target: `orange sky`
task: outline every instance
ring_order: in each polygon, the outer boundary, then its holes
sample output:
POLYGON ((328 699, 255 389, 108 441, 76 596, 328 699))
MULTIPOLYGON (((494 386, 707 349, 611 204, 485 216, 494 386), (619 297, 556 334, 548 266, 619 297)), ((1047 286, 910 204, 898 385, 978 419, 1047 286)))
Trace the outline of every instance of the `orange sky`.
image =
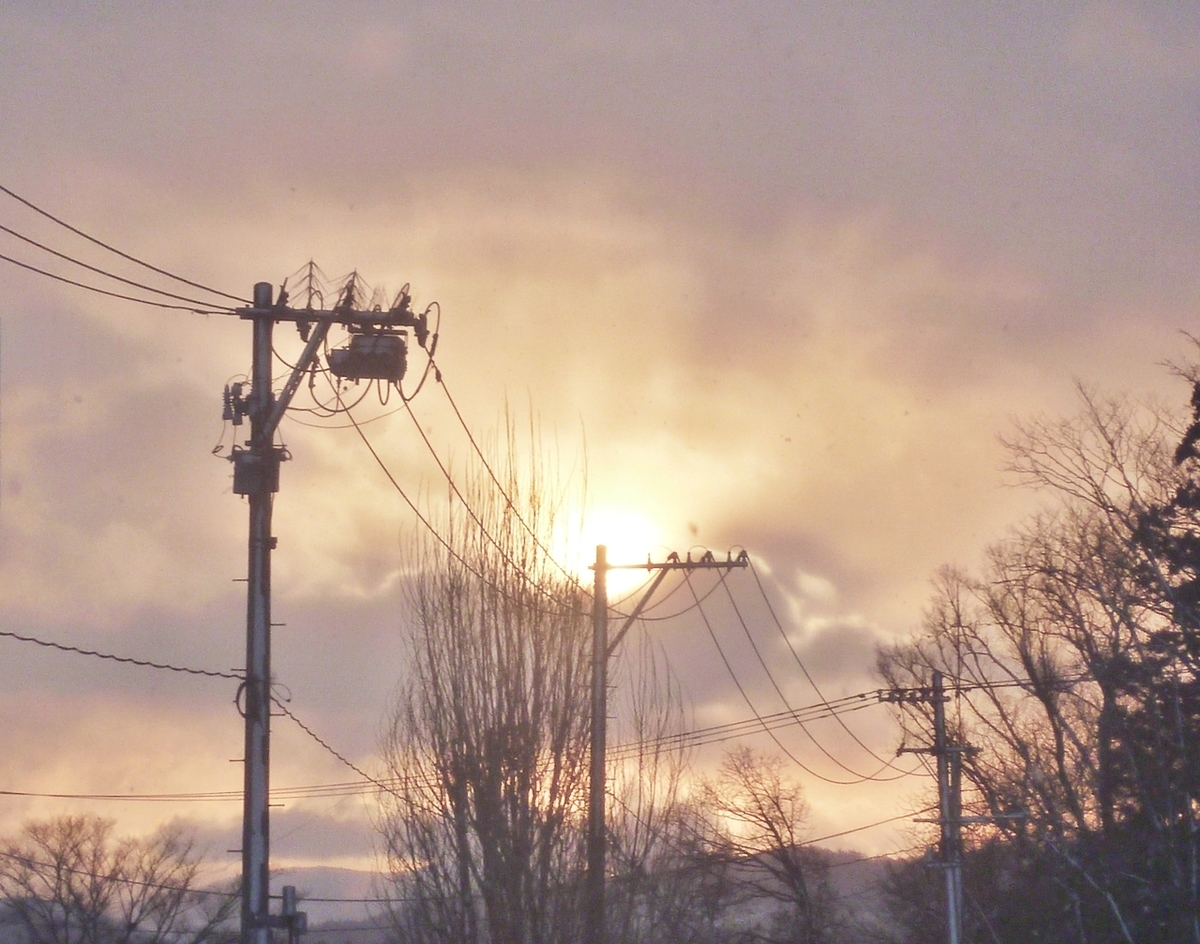
MULTIPOLYGON (((789 637, 829 697, 875 688, 873 647, 917 626, 935 568, 971 561, 1038 499, 1004 487, 999 437, 1014 416, 1071 411, 1075 381, 1183 402, 1187 391, 1160 363, 1186 357, 1197 310, 1199 14, 1146 3, 1073 3, 986 12, 927 1, 867 12, 799 2, 684 14, 673 4, 484 4, 462 14, 441 6, 217 4, 188 12, 143 2, 87 11, 0 4, 0 182, 121 248, 227 292, 282 278, 312 257, 332 276, 357 268, 370 281, 443 306, 440 360, 448 386, 477 433, 495 429, 505 406, 533 411, 565 470, 585 453, 592 502, 647 524, 665 549, 746 547, 758 563, 789 637)), ((221 387, 249 366, 249 330, 235 320, 159 311, 95 297, 6 265, 0 328, 0 628, 84 647, 228 671, 242 663, 245 510, 218 458, 221 387)), ((414 521, 352 432, 284 425, 291 453, 277 507, 275 667, 298 715, 358 764, 374 770, 378 726, 403 668, 399 632, 403 542, 414 521)), ((161 675, 0 640, 0 789, 60 794, 237 789, 242 735, 229 683, 161 675)), ((362 799, 294 803, 278 814, 274 847, 281 861, 369 861, 373 852, 362 799)), ((656 625, 700 726, 749 715, 700 623, 656 625)), ((797 770, 809 793, 815 836, 873 821, 919 802, 925 779, 837 788, 797 770)), ((274 783, 287 786, 353 779, 349 771, 282 718, 276 726, 274 783)), ((93 805, 135 829, 184 815, 222 850, 241 814, 236 803, 93 805)), ((816 702, 747 578, 731 582, 792 705, 816 702)), ((397 473, 436 491, 436 474, 405 415, 373 423, 371 438, 397 473)), ((729 611, 713 607, 718 633, 759 712, 783 707, 729 611)), ((413 404, 436 447, 466 465, 471 449, 435 389, 413 404)), ((107 265, 114 262, 5 199, 0 223, 107 265)), ((846 719, 877 752, 894 750, 899 734, 879 707, 846 719)), ((80 802, 12 798, 0 802, 0 829, 80 802)), ((841 761, 863 772, 872 762, 834 724, 812 729, 841 761)), ((843 773, 797 731, 780 736, 804 764, 834 779, 843 773)), ((844 840, 870 852, 907 845, 904 824, 844 840)), ((1 253, 67 271, 6 236, 1 253)))

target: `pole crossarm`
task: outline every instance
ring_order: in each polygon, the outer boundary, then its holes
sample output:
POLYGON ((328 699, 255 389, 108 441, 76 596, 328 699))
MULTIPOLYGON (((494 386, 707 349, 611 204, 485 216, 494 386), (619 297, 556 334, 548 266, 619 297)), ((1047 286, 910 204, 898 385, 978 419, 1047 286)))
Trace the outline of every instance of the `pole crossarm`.
MULTIPOLYGON (((622 564, 605 564, 606 569, 661 570, 720 569, 737 567, 743 568, 749 565, 749 556, 746 550, 739 551, 736 556, 729 552, 723 561, 716 558, 712 551, 708 550, 699 558, 694 561, 689 553, 686 559, 680 559, 678 552, 671 552, 665 561, 659 562, 647 561, 638 563, 622 564)), ((589 569, 595 569, 595 565, 591 565, 589 569)))
POLYGON ((723 569, 743 568, 749 565, 748 553, 743 550, 735 557, 728 553, 726 561, 718 561, 711 551, 707 551, 699 560, 693 561, 690 557, 681 561, 677 552, 672 552, 665 561, 656 563, 648 560, 643 564, 606 565, 607 569, 634 569, 657 570, 658 572, 640 600, 606 649, 606 658, 610 658, 663 581, 668 573, 678 570, 723 569))
POLYGON ((939 691, 929 687, 912 687, 910 688, 896 688, 888 690, 882 690, 878 693, 881 701, 898 704, 933 704, 939 698, 943 703, 949 700, 949 696, 943 690, 939 691))
POLYGON ((975 746, 947 744, 940 748, 934 747, 911 747, 903 745, 897 749, 897 755, 906 754, 919 754, 936 755, 944 753, 951 753, 973 755, 979 753, 981 749, 975 746))
POLYGON ((358 310, 348 306, 336 306, 332 309, 293 308, 283 303, 268 307, 249 306, 235 309, 235 313, 243 319, 269 318, 276 322, 287 322, 299 325, 312 324, 338 324, 348 327, 410 327, 416 330, 419 344, 428 323, 427 316, 414 314, 408 306, 408 301, 405 297, 403 306, 386 310, 358 310))

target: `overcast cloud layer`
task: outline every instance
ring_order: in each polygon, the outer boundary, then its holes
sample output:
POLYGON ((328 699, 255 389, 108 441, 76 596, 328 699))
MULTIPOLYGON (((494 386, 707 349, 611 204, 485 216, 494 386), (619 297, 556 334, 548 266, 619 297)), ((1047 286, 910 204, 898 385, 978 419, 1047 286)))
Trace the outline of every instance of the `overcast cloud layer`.
MULTIPOLYGON (((1001 10, 935 2, 892 4, 868 11, 797 2, 685 11, 677 4, 558 4, 209 4, 0 5, 0 182, 89 232, 188 277, 241 295, 314 259, 332 276, 350 271, 443 308, 440 360, 448 386, 477 432, 495 431, 506 404, 534 414, 564 471, 586 458, 593 505, 652 522, 652 550, 745 546, 756 560, 789 639, 829 698, 872 688, 873 646, 917 626, 937 566, 969 562, 1037 499, 1003 487, 1001 435, 1013 416, 1070 412, 1075 381, 1182 402, 1187 391, 1160 364, 1185 357, 1198 312, 1200 7, 1126 3, 1011 4, 1001 10)), ((0 628, 90 648, 230 671, 244 658, 245 511, 219 458, 221 386, 249 367, 249 329, 234 319, 170 313, 94 296, 5 264, 0 329, 0 628)), ((413 519, 353 432, 290 425, 282 432, 293 454, 276 505, 276 671, 298 716, 358 765, 374 770, 377 733, 402 670, 400 590, 413 519)), ((22 792, 123 794, 239 789, 241 733, 231 683, 164 675, 2 641, 0 788, 22 792)), ((275 847, 282 863, 370 863, 369 803, 348 799, 296 803, 280 814, 275 847)), ((700 726, 749 716, 701 622, 655 625, 700 726)), ((0 804, 0 829, 47 810, 99 808, 136 830, 181 815, 219 844, 236 840, 238 804, 96 804, 12 796, 0 804)), ((809 793, 815 836, 905 812, 929 786, 924 779, 835 788, 796 768, 809 793)), ((353 774, 285 719, 278 719, 272 782, 287 786, 353 779, 353 774)), ((729 583, 791 705, 816 702, 748 576, 729 583)), ((372 424, 371 440, 403 481, 437 491, 437 472, 403 413, 372 424)), ((782 709, 730 608, 713 605, 715 630, 760 712, 782 709)), ((468 466, 470 447, 433 386, 413 406, 438 450, 468 466)), ((116 263, 0 195, 0 224, 108 266, 116 263)), ((859 737, 884 754, 899 736, 879 707, 850 717, 859 737)), ((833 724, 811 729, 835 756, 863 773, 874 763, 833 724)), ((803 764, 833 779, 847 776, 794 730, 780 736, 803 764)), ((0 253, 78 277, 7 235, 0 253)), ((907 844, 883 829, 842 840, 874 852, 907 844)), ((587 534, 620 548, 627 535, 587 534)))

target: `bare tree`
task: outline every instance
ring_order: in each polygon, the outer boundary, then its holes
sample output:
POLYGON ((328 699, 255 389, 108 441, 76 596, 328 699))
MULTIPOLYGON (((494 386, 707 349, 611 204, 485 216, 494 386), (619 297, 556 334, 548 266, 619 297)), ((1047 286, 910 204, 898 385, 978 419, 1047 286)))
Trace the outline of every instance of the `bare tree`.
POLYGON ((455 497, 441 541, 431 539, 417 545, 419 571, 410 583, 406 632, 411 651, 410 671, 385 734, 383 754, 399 786, 383 797, 386 811, 381 826, 398 899, 394 914, 399 935, 405 941, 454 944, 547 944, 577 938, 579 882, 583 866, 580 824, 586 798, 590 604, 580 586, 560 570, 546 550, 560 509, 545 491, 537 461, 527 476, 518 475, 510 426, 506 453, 498 463, 504 494, 486 474, 472 477, 455 497))
POLYGON ((202 863, 191 842, 178 827, 169 826, 146 838, 115 838, 112 821, 86 815, 27 822, 18 835, 0 844, 0 893, 12 919, 23 931, 29 944, 156 944, 194 944, 230 940, 237 933, 229 927, 239 903, 236 889, 215 890, 200 887, 202 863))
POLYGON ((705 783, 701 798, 706 811, 717 819, 718 826, 714 833, 713 853, 740 890, 743 899, 775 901, 782 907, 774 914, 768 928, 756 932, 760 939, 782 944, 817 944, 830 938, 832 913, 826 866, 819 856, 805 846, 801 835, 809 813, 800 784, 786 776, 782 759, 740 746, 726 753, 715 781, 705 783))
POLYGON ((608 822, 610 879, 608 896, 609 938, 615 944, 637 944, 664 941, 684 944, 714 941, 717 922, 730 895, 722 872, 707 867, 711 858, 707 819, 696 802, 684 797, 684 782, 690 768, 690 754, 672 743, 684 725, 682 694, 665 661, 644 634, 622 661, 617 708, 630 742, 611 751, 613 766, 608 822))
POLYGON ((1162 643, 1187 630, 1178 624, 1170 568, 1159 546, 1147 539, 1145 521, 1179 489, 1183 475, 1171 458, 1178 424, 1161 411, 1080 390, 1082 409, 1074 419, 1025 423, 1009 443, 1013 470, 1051 499, 1043 509, 991 549, 980 577, 949 569, 941 572, 923 628, 911 641, 881 653, 880 671, 892 685, 926 685, 935 668, 957 682, 957 736, 973 740, 983 750, 963 758, 963 772, 974 791, 975 812, 990 816, 1021 811, 1026 818, 999 820, 1000 827, 978 833, 979 845, 1019 887, 1038 877, 1041 901, 1021 904, 1021 894, 993 898, 995 920, 1004 925, 1018 907, 1040 907, 1041 930, 1066 941, 1199 941, 1195 802, 1197 782, 1193 667, 1162 643), (1005 839, 1006 856, 997 854, 992 838, 1005 839))
MULTIPOLYGON (((578 941, 581 932, 589 746, 592 619, 590 594, 549 555, 550 537, 569 538, 579 522, 566 520, 564 497, 551 494, 536 434, 531 432, 530 459, 521 470, 511 421, 490 467, 455 489, 443 535, 422 539, 414 550, 419 571, 409 584, 405 633, 411 651, 410 668, 384 734, 383 753, 398 786, 383 795, 381 830, 396 893, 392 916, 400 939, 415 944, 552 944, 578 941)), ((682 696, 663 658, 637 633, 641 646, 625 646, 616 666, 621 696, 612 703, 629 740, 610 751, 608 921, 613 944, 694 939, 695 915, 706 912, 700 888, 708 879, 693 872, 684 822, 694 812, 679 801, 688 755, 665 745, 683 726, 682 696)))

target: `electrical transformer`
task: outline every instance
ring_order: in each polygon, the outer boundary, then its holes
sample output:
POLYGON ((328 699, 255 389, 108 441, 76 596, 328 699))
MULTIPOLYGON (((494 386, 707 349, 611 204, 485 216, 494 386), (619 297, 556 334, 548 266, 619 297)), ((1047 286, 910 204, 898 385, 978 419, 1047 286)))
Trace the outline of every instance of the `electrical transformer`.
POLYGON ((328 368, 335 376, 353 380, 377 380, 399 383, 405 374, 407 349, 405 336, 397 332, 351 334, 347 347, 329 351, 328 368))

